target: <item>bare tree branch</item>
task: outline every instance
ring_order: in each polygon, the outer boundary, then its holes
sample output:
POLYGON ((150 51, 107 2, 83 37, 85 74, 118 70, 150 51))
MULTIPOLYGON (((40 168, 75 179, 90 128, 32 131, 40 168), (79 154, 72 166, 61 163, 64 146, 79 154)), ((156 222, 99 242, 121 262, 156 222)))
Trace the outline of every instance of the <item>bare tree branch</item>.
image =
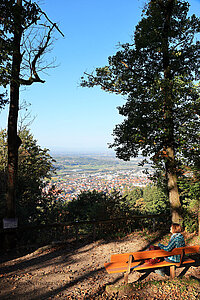
MULTIPOLYGON (((47 20, 57 29, 60 34, 64 37, 64 35, 60 29, 58 28, 57 24, 52 22, 47 15, 40 7, 36 2, 35 4, 37 7, 39 12, 43 15, 44 15, 47 20)), ((29 2, 25 0, 23 1, 27 4, 29 4, 29 2)), ((31 24, 30 25, 34 24, 34 22, 31 24)), ((27 29, 29 26, 28 24, 27 29)), ((39 21, 39 18, 38 19, 39 21)))
POLYGON ((39 82, 44 83, 45 81, 40 78, 36 69, 36 64, 41 57, 44 53, 44 52, 47 48, 48 47, 51 36, 51 33, 55 26, 54 23, 51 28, 50 28, 47 36, 46 41, 43 46, 41 46, 39 47, 37 52, 32 61, 33 62, 28 62, 30 63, 31 71, 31 75, 28 80, 20 78, 20 84, 25 85, 30 85, 34 82, 39 82))
POLYGON ((57 25, 57 24, 52 22, 44 11, 42 10, 41 9, 38 5, 38 4, 35 5, 38 7, 38 11, 40 11, 40 13, 44 15, 47 20, 54 26, 52 27, 55 27, 60 34, 64 37, 64 35, 57 25))

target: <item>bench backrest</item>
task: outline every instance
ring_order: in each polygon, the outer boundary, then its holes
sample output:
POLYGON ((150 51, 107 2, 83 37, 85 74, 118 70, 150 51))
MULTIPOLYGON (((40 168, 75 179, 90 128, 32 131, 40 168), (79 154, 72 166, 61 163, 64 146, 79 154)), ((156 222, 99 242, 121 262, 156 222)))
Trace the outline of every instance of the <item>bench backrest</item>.
POLYGON ((163 250, 151 250, 135 252, 125 253, 119 254, 115 254, 111 255, 111 262, 117 262, 121 261, 121 262, 130 260, 129 259, 129 256, 132 255, 134 261, 143 260, 158 257, 165 257, 175 255, 180 255, 183 253, 183 249, 185 254, 191 254, 198 253, 200 248, 200 246, 186 246, 184 247, 176 248, 174 249, 170 252, 163 250))

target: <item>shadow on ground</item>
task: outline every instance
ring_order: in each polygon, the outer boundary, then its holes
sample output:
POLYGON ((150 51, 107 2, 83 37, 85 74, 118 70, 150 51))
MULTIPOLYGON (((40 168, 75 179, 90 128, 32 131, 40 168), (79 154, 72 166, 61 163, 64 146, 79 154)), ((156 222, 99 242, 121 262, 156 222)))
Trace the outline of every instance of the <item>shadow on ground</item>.
MULTIPOLYGON (((21 300, 28 299, 32 300, 53 299, 58 296, 62 299, 71 299, 66 297, 67 290, 79 286, 79 292, 76 298, 76 294, 72 299, 90 299, 89 293, 95 300, 95 295, 99 295, 104 292, 105 284, 117 284, 123 277, 123 273, 114 278, 108 276, 103 267, 92 267, 77 275, 68 282, 60 282, 59 287, 58 285, 46 286, 34 285, 31 278, 27 279, 24 286, 26 286, 26 283, 30 285, 30 289, 23 288, 23 286, 18 285, 16 289, 13 289, 14 285, 12 281, 12 277, 18 274, 23 274, 31 269, 31 272, 41 272, 47 267, 52 267, 59 268, 60 264, 64 268, 73 263, 81 264, 81 261, 75 260, 74 255, 79 250, 79 256, 83 254, 87 256, 91 256, 91 252, 96 246, 96 244, 89 241, 82 241, 80 240, 78 244, 74 242, 70 243, 65 243, 39 249, 25 256, 18 256, 17 258, 15 253, 4 256, 2 260, 0 260, 8 263, 1 263, 0 268, 0 273, 1 289, 3 290, 5 285, 6 290, 6 294, 0 294, 0 298, 3 300, 21 300), (81 288, 81 284, 86 280, 88 280, 88 289, 84 291, 81 288), (101 277, 97 287, 93 289, 93 284, 97 277, 101 277), (6 276, 10 283, 4 279, 6 276), (15 258, 14 263, 11 261, 15 258)), ((154 244, 161 240, 166 234, 166 232, 161 231, 157 233, 158 234, 138 250, 145 250, 152 244, 154 244)), ((195 267, 200 267, 200 259, 199 255, 194 255, 196 260, 195 267)), ((140 275, 139 281, 145 280, 148 277, 149 273, 140 275)), ((179 275, 181 277, 185 275, 188 270, 186 267, 179 275)), ((100 245, 109 244, 109 241, 102 240, 100 245)), ((124 239, 116 241, 119 243, 124 243, 124 239)), ((62 276, 68 276, 66 271, 62 276)), ((195 275, 191 275, 196 279, 197 279, 195 275)), ((56 273, 52 275, 56 277, 56 273)), ((104 261, 100 263, 103 265, 104 261)))

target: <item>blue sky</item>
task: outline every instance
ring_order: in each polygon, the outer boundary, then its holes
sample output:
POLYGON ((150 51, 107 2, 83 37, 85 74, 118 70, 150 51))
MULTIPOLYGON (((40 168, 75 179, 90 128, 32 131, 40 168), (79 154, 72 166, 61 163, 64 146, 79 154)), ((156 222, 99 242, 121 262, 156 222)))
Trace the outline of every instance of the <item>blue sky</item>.
MULTIPOLYGON (((47 82, 44 84, 35 84, 25 89, 23 87, 21 91, 21 101, 25 100, 31 104, 30 110, 33 117, 37 116, 30 127, 32 132, 40 145, 54 151, 56 150, 82 152, 105 151, 109 150, 107 144, 112 142, 112 132, 116 124, 120 123, 122 119, 119 115, 116 107, 122 105, 125 100, 120 96, 106 93, 97 88, 90 89, 79 87, 80 78, 85 71, 90 72, 96 67, 106 65, 108 56, 116 53, 117 49, 117 44, 131 41, 131 37, 137 24, 141 17, 141 11, 145 2, 144 0, 49 0, 40 0, 40 6, 46 12, 50 19, 58 24, 65 36, 63 39, 61 35, 55 43, 51 56, 56 58, 57 68, 48 71, 48 73, 41 76, 47 82)), ((200 9, 200 0, 191 0, 191 12, 199 15, 200 9)), ((0 128, 5 128, 7 123, 7 109, 1 112, 1 121, 0 128)))

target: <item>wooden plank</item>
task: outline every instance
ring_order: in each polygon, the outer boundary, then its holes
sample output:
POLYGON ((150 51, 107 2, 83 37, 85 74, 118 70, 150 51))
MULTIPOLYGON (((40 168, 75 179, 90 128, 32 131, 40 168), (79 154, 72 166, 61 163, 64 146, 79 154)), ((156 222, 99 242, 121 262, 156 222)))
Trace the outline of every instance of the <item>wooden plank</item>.
POLYGON ((175 255, 181 255, 183 248, 185 252, 185 254, 191 254, 198 253, 199 251, 200 246, 185 246, 187 247, 183 247, 172 249, 174 250, 170 252, 163 250, 154 250, 144 251, 125 253, 119 254, 115 254, 111 255, 111 262, 124 261, 124 262, 128 261, 130 255, 132 255, 135 261, 144 259, 144 260, 157 257, 165 257, 175 255))
MULTIPOLYGON (((142 262, 132 262, 129 270, 134 269, 134 271, 138 271, 148 269, 152 269, 170 266, 174 265, 178 266, 180 264, 178 263, 176 264, 172 262, 163 261, 152 265, 148 264, 150 263, 139 264, 142 262)), ((122 273, 127 271, 127 265, 129 264, 122 262, 112 262, 108 263, 105 263, 104 265, 106 269, 106 270, 109 274, 116 273, 122 273)), ((182 263, 182 265, 190 264, 195 263, 195 260, 194 260, 190 258, 184 258, 184 260, 182 263)))
MULTIPOLYGON (((134 268, 135 271, 139 270, 148 269, 152 269, 164 267, 170 266, 175 265, 173 266, 177 266, 180 264, 178 263, 164 261, 157 263, 153 265, 151 265, 147 263, 142 264, 134 268)), ((183 261, 182 265, 190 264, 195 262, 195 260, 189 259, 187 261, 183 261)))
POLYGON ((179 249, 184 249, 185 250, 185 254, 194 254, 199 252, 200 250, 200 246, 185 246, 187 247, 182 247, 179 249))
POLYGON ((130 272, 131 265, 133 258, 131 254, 129 257, 129 259, 127 269, 127 274, 131 273, 130 272))
POLYGON ((185 264, 192 263, 190 264, 195 263, 195 260, 189 257, 185 257, 182 262, 182 264, 185 264))
POLYGON ((128 276, 130 273, 131 264, 133 259, 132 255, 130 255, 129 258, 127 269, 125 274, 124 275, 124 281, 127 285, 128 281, 128 276))
POLYGON ((173 265, 174 266, 170 266, 170 278, 173 279, 175 278, 176 274, 175 266, 173 265))
MULTIPOLYGON (((127 268, 128 264, 123 262, 118 262, 116 263, 105 263, 104 266, 106 269, 106 270, 109 274, 112 273, 119 273, 126 272, 127 270, 127 268)), ((130 266, 130 270, 134 268, 140 264, 140 262, 132 262, 130 266)))

